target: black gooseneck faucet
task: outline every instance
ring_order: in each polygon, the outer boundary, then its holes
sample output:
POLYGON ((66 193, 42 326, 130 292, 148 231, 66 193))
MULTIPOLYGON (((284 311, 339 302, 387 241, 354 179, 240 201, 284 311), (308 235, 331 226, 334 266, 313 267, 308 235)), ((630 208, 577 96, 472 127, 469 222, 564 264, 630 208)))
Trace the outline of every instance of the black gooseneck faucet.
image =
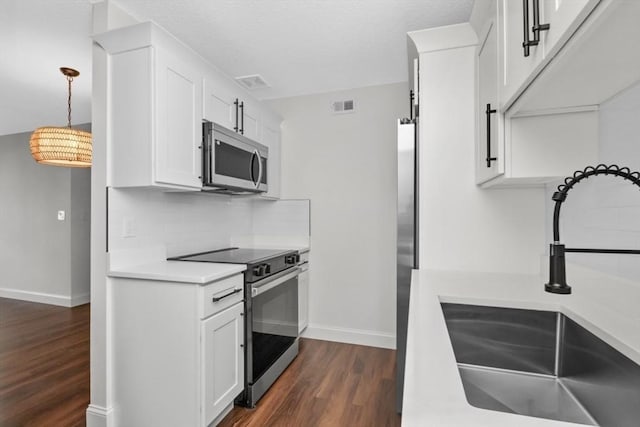
POLYGON ((545 291, 560 294, 571 294, 571 287, 566 283, 565 264, 565 253, 569 252, 592 253, 640 254, 640 250, 622 249, 598 249, 576 248, 567 248, 560 243, 559 228, 559 223, 560 209, 562 204, 566 199, 568 191, 577 183, 591 176, 598 175, 615 175, 627 180, 640 187, 640 172, 631 172, 628 167, 619 167, 616 165, 609 166, 602 164, 595 167, 589 166, 581 171, 577 171, 570 177, 565 178, 564 183, 558 186, 557 191, 553 194, 552 199, 555 203, 553 222, 553 242, 550 246, 550 267, 549 281, 545 286, 545 291))

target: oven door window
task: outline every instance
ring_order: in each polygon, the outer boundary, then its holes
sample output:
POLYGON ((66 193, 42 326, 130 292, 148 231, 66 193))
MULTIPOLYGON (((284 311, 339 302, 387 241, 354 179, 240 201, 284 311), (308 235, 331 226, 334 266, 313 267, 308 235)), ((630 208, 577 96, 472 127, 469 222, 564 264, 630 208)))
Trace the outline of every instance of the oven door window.
POLYGON ((294 342, 298 333, 298 280, 297 276, 265 292, 252 298, 252 336, 253 380, 257 380, 294 342))

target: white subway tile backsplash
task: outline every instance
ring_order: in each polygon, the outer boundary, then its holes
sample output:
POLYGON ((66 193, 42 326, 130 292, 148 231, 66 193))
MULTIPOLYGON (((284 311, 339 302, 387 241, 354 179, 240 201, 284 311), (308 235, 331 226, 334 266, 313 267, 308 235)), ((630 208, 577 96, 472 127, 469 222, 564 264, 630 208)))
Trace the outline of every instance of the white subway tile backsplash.
MULTIPOLYGON (((569 247, 640 249, 640 188, 618 177, 608 176, 597 176, 581 182, 572 189, 563 205, 560 226, 561 241, 569 247)), ((640 133, 640 85, 628 90, 600 107, 600 159, 602 163, 629 167, 633 171, 640 171, 640 145, 637 140, 640 133)), ((636 281, 640 280, 640 255, 586 254, 567 254, 567 260, 636 281)), ((551 217, 554 203, 550 199, 555 187, 550 185, 547 189, 547 238, 551 242, 551 217)))
POLYGON ((290 200, 268 201, 252 198, 233 198, 228 196, 197 193, 164 192, 146 189, 109 189, 109 252, 137 250, 148 248, 164 247, 168 256, 204 251, 232 246, 238 240, 247 245, 257 244, 253 236, 273 236, 273 242, 308 242, 309 231, 310 205, 309 200, 290 200), (128 227, 129 237, 125 237, 123 231, 125 222, 136 225, 128 227))

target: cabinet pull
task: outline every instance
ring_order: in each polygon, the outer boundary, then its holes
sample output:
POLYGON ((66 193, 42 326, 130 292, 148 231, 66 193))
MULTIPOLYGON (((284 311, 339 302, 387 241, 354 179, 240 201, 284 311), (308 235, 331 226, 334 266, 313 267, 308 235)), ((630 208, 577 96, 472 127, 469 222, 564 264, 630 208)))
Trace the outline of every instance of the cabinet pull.
POLYGON ((241 114, 240 117, 240 134, 244 135, 244 102, 240 102, 240 106, 239 104, 241 114))
POLYGON ((529 7, 528 0, 523 0, 523 41, 522 45, 524 50, 524 57, 528 57, 530 54, 530 47, 532 42, 529 38, 529 12, 528 14, 529 7))
POLYGON ((486 118, 486 154, 487 152, 486 162, 487 168, 491 168, 491 162, 498 159, 495 157, 491 157, 491 141, 490 137, 491 131, 491 114, 495 113, 498 111, 491 108, 491 104, 487 103, 485 112, 486 118))
POLYGON ((540 40, 540 31, 548 31, 550 28, 550 24, 540 24, 540 13, 539 0, 533 0, 533 24, 532 29, 534 37, 533 43, 538 44, 540 40))
POLYGON ((231 296, 242 291, 242 289, 234 289, 234 290, 226 294, 219 297, 214 297, 212 298, 212 302, 218 302, 223 299, 227 297, 231 296))
POLYGON ((414 99, 414 94, 413 90, 410 90, 409 94, 410 104, 410 120, 413 121, 414 99))
POLYGON ((540 31, 548 31, 550 28, 550 24, 540 24, 540 9, 539 0, 533 0, 533 25, 531 28, 534 37, 532 41, 529 37, 529 0, 523 0, 523 42, 524 56, 527 57, 530 55, 530 46, 537 46, 540 41, 540 31))
POLYGON ((234 102, 235 110, 235 122, 234 131, 237 132, 239 131, 238 122, 238 117, 239 109, 238 111, 239 105, 239 101, 237 97, 234 102))

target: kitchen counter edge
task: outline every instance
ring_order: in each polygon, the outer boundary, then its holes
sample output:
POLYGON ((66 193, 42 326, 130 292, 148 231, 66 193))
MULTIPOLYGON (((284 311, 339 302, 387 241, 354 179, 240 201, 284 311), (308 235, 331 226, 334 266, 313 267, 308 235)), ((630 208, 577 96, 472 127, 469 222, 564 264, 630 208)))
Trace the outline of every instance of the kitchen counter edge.
POLYGON ((239 274, 246 270, 246 265, 242 264, 209 263, 199 262, 176 261, 160 261, 156 262, 130 266, 113 269, 108 272, 108 276, 112 278, 123 278, 149 280, 185 283, 198 284, 202 285, 223 279, 227 277, 239 274))

